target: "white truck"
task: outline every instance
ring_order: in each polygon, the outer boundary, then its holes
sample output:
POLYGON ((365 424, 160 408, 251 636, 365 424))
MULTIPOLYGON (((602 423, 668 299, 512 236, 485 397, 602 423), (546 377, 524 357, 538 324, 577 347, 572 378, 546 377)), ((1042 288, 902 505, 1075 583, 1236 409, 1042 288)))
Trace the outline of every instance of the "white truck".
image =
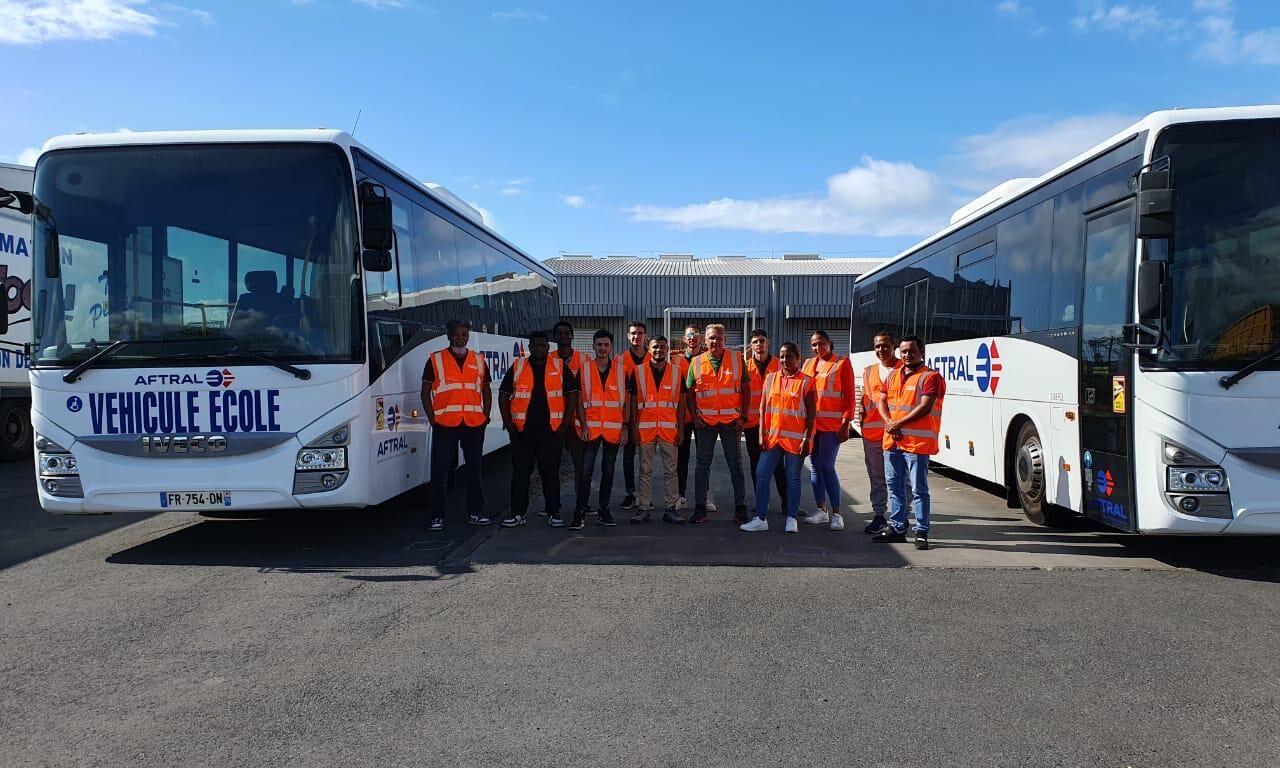
POLYGON ((34 170, 28 167, 0 164, 0 286, 3 290, 5 320, 0 320, 0 462, 30 458, 33 435, 30 416, 31 398, 28 374, 28 344, 31 339, 31 198, 34 170))

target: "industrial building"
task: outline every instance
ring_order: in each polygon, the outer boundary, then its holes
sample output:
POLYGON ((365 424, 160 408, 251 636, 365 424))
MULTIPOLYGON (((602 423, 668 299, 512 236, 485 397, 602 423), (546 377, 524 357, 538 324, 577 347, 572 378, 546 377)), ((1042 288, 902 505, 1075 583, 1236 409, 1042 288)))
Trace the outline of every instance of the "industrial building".
POLYGON ((717 257, 700 259, 688 254, 663 254, 656 257, 566 255, 549 259, 545 263, 557 275, 562 317, 575 325, 575 347, 590 351, 592 333, 601 327, 612 332, 618 345, 624 344, 628 323, 636 318, 646 322, 650 335, 666 334, 677 349, 683 348, 682 335, 686 324, 724 323, 730 346, 741 347, 750 328, 761 327, 769 333, 774 349, 783 341, 796 341, 807 354, 808 336, 818 328, 830 334, 836 351, 848 352, 851 302, 856 277, 882 263, 880 259, 824 259, 816 254, 788 254, 780 258, 717 257))

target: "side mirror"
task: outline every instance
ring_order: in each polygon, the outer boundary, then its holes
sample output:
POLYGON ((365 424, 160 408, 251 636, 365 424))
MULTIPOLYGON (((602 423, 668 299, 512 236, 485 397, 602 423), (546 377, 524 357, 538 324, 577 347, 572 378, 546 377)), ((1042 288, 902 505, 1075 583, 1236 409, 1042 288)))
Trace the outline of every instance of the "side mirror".
POLYGON ((359 192, 361 215, 361 241, 365 250, 389 252, 394 246, 394 234, 391 201, 387 194, 385 187, 369 182, 362 182, 359 186, 359 192))
POLYGON ((1138 219, 1137 238, 1142 239, 1159 239, 1168 238, 1173 235, 1175 198, 1172 186, 1171 173, 1167 168, 1163 170, 1150 170, 1139 175, 1137 198, 1138 219))
POLYGON ((393 264, 392 254, 388 251, 368 250, 364 250, 362 254, 362 261, 363 267, 366 272, 386 272, 391 271, 393 264))
POLYGON ((0 209, 7 208, 12 208, 17 210, 24 215, 30 215, 34 209, 34 199, 32 194, 19 191, 0 189, 0 209))
POLYGON ((1144 261, 1139 264, 1137 278, 1137 311, 1139 319, 1155 318, 1160 316, 1167 269, 1167 261, 1144 261))

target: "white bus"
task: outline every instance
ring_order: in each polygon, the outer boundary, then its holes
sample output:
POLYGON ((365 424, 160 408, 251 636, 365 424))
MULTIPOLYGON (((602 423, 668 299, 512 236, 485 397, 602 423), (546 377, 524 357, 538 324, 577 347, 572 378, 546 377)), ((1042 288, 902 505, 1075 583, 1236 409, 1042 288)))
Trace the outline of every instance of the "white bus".
POLYGON ((1280 519, 1280 106, 1159 111, 1040 178, 1008 182, 956 212, 949 227, 858 279, 852 308, 851 353, 857 376, 872 362, 871 339, 880 329, 924 338, 927 363, 945 376, 949 387, 942 422, 940 463, 1007 488, 1010 506, 1021 506, 1032 521, 1053 524, 1076 512, 1131 533, 1279 534, 1280 519))
POLYGON ((30 460, 33 436, 30 420, 31 407, 27 352, 31 334, 30 315, 31 299, 31 218, 29 205, 33 171, 29 167, 0 164, 0 280, 5 306, 0 318, 0 443, 0 461, 30 460))
MULTIPOLYGON (((473 322, 472 345, 488 358, 495 387, 530 330, 550 328, 558 313, 554 275, 484 224, 480 214, 444 190, 414 181, 342 132, 323 130, 134 133, 66 136, 48 141, 35 167, 35 323, 31 373, 39 498, 44 509, 64 513, 175 509, 361 508, 427 483, 430 434, 419 392, 427 355, 447 345, 442 326, 454 316, 473 322)), ((486 451, 507 442, 496 418, 487 435, 486 451)))

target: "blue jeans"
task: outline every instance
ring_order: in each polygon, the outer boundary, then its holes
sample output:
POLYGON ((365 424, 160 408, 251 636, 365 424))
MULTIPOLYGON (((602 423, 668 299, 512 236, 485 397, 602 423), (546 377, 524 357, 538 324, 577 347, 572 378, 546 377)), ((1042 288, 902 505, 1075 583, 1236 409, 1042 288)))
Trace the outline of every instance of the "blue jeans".
POLYGON ((839 433, 834 431, 820 431, 815 434, 810 459, 812 488, 817 506, 823 506, 826 499, 830 502, 828 510, 833 513, 840 513, 841 490, 835 467, 836 456, 840 445, 839 433))
POLYGON ((886 482, 885 456, 881 441, 863 439, 864 461, 867 470, 870 486, 869 495, 874 517, 882 519, 886 518, 888 496, 886 482))
POLYGON ((799 504, 801 480, 800 476, 804 458, 797 454, 788 453, 780 446, 761 451, 755 482, 756 516, 762 520, 766 519, 769 500, 769 485, 780 462, 785 465, 787 492, 784 502, 787 516, 793 518, 797 517, 799 504))
POLYGON ((927 481, 929 456, 907 453, 897 449, 885 450, 886 479, 891 499, 891 511, 890 524, 896 532, 905 533, 907 526, 907 507, 904 480, 909 480, 913 493, 912 512, 916 521, 914 531, 928 533, 930 525, 930 501, 927 481))

